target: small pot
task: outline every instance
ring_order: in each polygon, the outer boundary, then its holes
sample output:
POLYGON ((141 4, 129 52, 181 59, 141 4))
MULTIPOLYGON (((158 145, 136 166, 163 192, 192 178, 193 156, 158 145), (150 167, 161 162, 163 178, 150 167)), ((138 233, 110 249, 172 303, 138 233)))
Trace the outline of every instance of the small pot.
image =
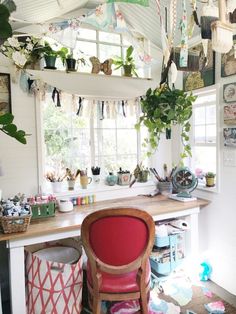
POLYGON ((75 182, 75 180, 67 180, 68 184, 68 190, 74 190, 75 182))
POLYGON ((209 187, 214 187, 215 185, 215 178, 213 177, 206 177, 206 186, 209 187))
POLYGON ((138 173, 137 182, 140 182, 144 183, 142 182, 147 182, 148 180, 149 171, 147 170, 142 170, 142 171, 138 173))
POLYGON ((57 182, 51 182, 52 189, 53 193, 60 193, 62 190, 63 186, 63 182, 61 180, 60 182, 56 181, 57 182))
POLYGON ((56 69, 56 68, 55 66, 57 57, 55 56, 49 56, 45 55, 44 57, 46 65, 46 67, 44 68, 51 69, 56 69))
POLYGON ((72 58, 67 58, 66 61, 66 70, 69 71, 76 71, 76 59, 72 58))
POLYGON ((117 182, 117 176, 112 173, 108 173, 110 174, 106 177, 106 184, 110 186, 114 186, 117 182))
POLYGON ((165 195, 167 195, 172 194, 173 186, 172 187, 172 182, 164 181, 166 182, 161 182, 159 181, 157 185, 158 191, 159 189, 160 194, 165 195))
POLYGON ((124 76, 131 77, 132 77, 132 65, 123 65, 124 72, 124 76))

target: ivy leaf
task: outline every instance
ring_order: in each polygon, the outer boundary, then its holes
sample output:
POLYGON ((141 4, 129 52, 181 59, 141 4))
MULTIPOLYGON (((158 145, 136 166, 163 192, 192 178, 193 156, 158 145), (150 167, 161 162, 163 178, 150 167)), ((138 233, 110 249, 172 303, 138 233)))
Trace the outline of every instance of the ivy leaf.
POLYGON ((7 22, 9 21, 1 20, 0 21, 0 38, 2 39, 6 39, 12 36, 12 30, 11 25, 7 22))
POLYGON ((3 129, 10 134, 12 134, 16 133, 17 129, 17 128, 15 124, 8 124, 4 126, 3 125, 3 129))
POLYGON ((3 20, 8 21, 9 17, 10 17, 10 13, 8 9, 5 5, 1 4, 0 5, 0 20, 3 20))
POLYGON ((0 124, 5 125, 12 123, 12 122, 14 118, 14 117, 11 113, 7 113, 3 115, 0 115, 0 124))

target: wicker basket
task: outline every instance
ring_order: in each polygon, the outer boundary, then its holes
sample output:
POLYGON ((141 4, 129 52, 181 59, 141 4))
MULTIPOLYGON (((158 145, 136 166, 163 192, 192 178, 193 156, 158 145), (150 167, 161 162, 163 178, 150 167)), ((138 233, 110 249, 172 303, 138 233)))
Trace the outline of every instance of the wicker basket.
POLYGON ((11 233, 22 232, 26 231, 30 222, 32 214, 28 214, 30 215, 20 216, 16 216, 18 217, 13 216, 9 217, 10 216, 0 216, 1 225, 4 233, 11 233))

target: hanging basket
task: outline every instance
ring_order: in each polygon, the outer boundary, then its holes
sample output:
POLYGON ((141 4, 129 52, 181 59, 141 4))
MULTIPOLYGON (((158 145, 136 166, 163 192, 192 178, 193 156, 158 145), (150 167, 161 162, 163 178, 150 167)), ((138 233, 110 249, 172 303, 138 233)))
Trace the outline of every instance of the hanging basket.
POLYGON ((205 59, 204 55, 203 50, 199 50, 189 49, 188 54, 188 63, 187 67, 181 67, 179 62, 180 58, 180 49, 179 47, 175 47, 174 49, 173 47, 173 61, 174 61, 176 65, 178 70, 181 71, 197 72, 202 70, 204 68, 205 64, 205 59))

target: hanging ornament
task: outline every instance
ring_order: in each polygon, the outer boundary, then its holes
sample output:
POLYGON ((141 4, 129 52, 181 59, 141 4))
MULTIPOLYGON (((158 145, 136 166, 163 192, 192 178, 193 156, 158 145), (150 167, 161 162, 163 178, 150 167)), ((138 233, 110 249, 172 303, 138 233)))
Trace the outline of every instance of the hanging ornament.
POLYGON ((213 2, 213 0, 208 0, 208 4, 204 6, 203 6, 202 10, 201 23, 201 35, 202 39, 211 39, 212 37, 211 27, 211 23, 219 19, 219 12, 218 7, 215 6, 213 2))
POLYGON ((216 21, 211 24, 212 36, 212 49, 220 53, 226 53, 230 51, 233 46, 233 28, 231 24, 226 21, 226 5, 225 0, 218 0, 220 19, 219 21, 216 21))
POLYGON ((180 26, 181 30, 181 44, 180 57, 179 61, 180 67, 187 67, 188 63, 188 42, 187 23, 187 15, 186 4, 185 0, 182 0, 182 7, 183 11, 182 18, 180 26))

